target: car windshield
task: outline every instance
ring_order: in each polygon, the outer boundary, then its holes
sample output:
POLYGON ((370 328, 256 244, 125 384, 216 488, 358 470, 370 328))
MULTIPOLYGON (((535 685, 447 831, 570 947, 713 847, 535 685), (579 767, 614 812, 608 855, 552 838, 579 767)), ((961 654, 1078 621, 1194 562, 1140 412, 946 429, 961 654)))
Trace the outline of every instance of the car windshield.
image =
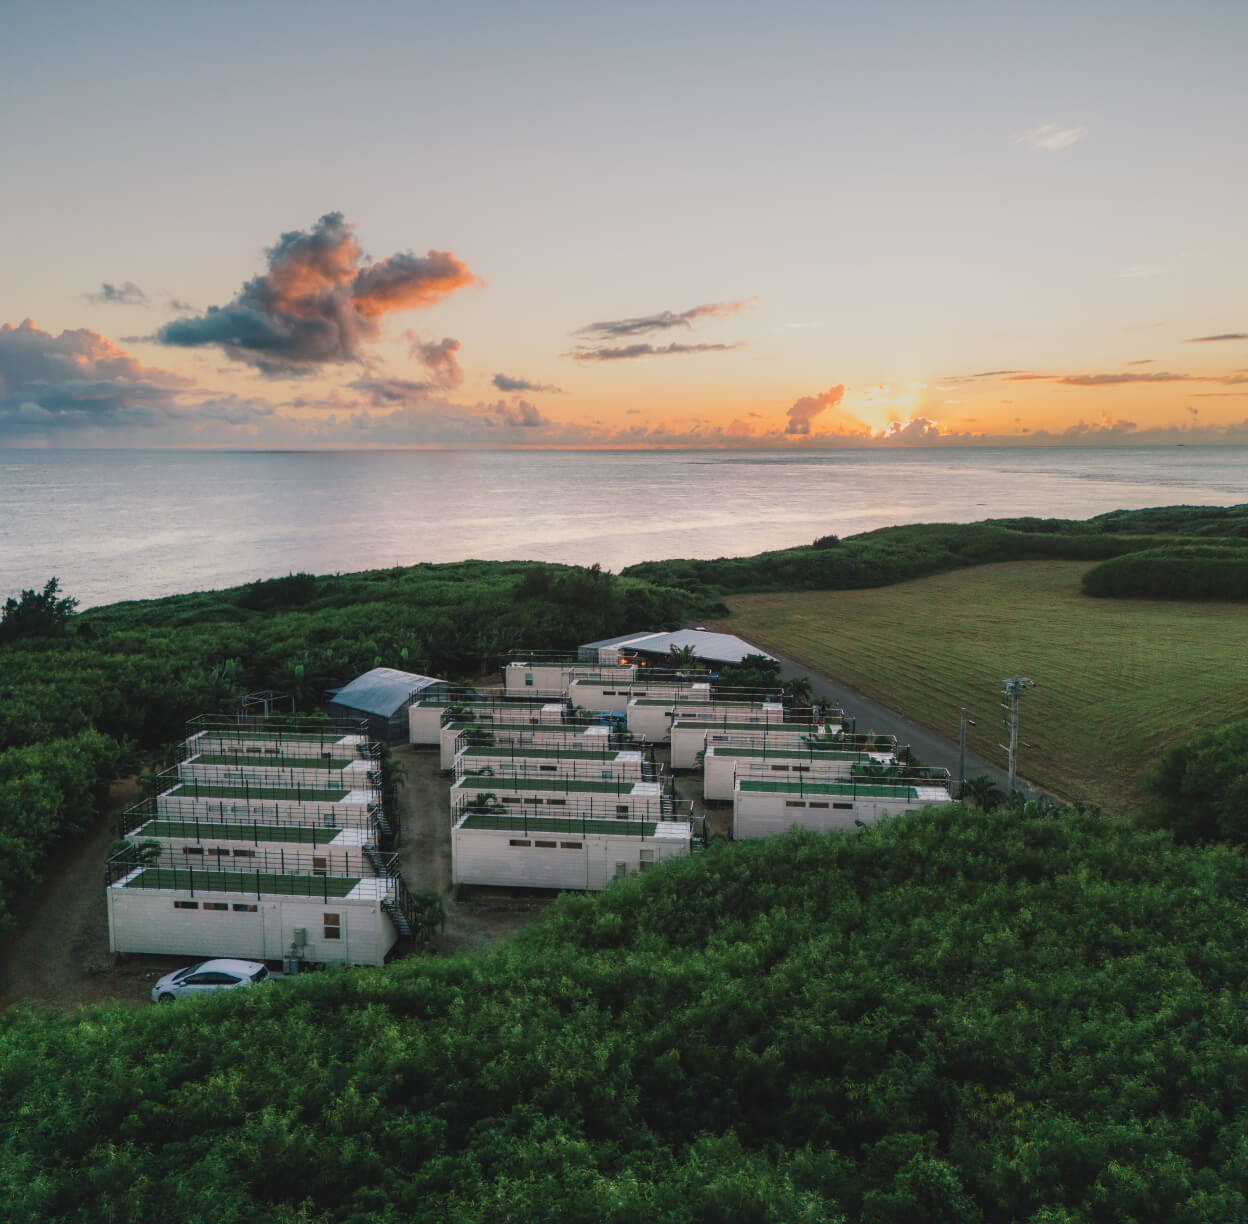
POLYGON ((172 980, 179 982, 198 970, 206 962, 197 962, 175 973, 172 980))
POLYGON ((269 973, 268 968, 263 966, 252 975, 250 981, 254 982, 258 982, 263 980, 268 977, 269 973))

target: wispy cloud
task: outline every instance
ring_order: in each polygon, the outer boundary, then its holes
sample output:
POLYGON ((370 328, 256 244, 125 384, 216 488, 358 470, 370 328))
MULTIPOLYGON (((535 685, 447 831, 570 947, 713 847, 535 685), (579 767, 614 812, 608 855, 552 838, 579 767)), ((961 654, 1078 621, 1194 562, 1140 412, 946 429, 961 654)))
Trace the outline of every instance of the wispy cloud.
POLYGON ((672 343, 665 346, 655 346, 647 343, 611 348, 583 349, 563 354, 581 362, 600 362, 633 359, 647 357, 692 354, 735 350, 744 347, 744 341, 730 344, 695 344, 691 345, 672 343))
POLYGON ((573 334, 584 337, 591 342, 605 341, 677 328, 690 329, 694 319, 728 317, 738 314, 754 303, 754 298, 701 305, 681 312, 663 311, 652 315, 596 322, 577 329, 573 334))
POLYGON ((1188 343, 1212 343, 1217 342, 1240 341, 1248 340, 1248 333, 1225 333, 1192 338, 1186 341, 1188 343))
POLYGON ((504 392, 520 392, 562 394, 567 393, 561 388, 551 384, 538 384, 524 378, 514 377, 501 373, 497 373, 493 376, 492 383, 495 388, 504 392))
POLYGON ((328 364, 359 360, 364 347, 379 336, 379 318, 387 313, 430 306, 458 290, 481 282, 462 261, 448 251, 430 250, 424 257, 404 251, 377 262, 368 262, 343 214, 334 211, 322 217, 310 231, 295 230, 284 233, 266 253, 267 270, 245 284, 230 304, 166 324, 154 336, 159 343, 180 347, 218 346, 232 359, 249 364, 268 376, 285 377, 306 373, 328 364))
POLYGON ((1016 134, 1014 142, 1022 144, 1036 152, 1051 153, 1063 150, 1078 142, 1086 136, 1088 129, 1084 126, 1078 126, 1062 128, 1052 124, 1045 124, 1016 134))
POLYGON ((1117 274, 1119 278, 1130 279, 1135 279, 1152 277, 1161 274, 1162 268, 1152 265, 1133 265, 1117 274))
POLYGON ((99 290, 83 294, 84 299, 94 304, 106 304, 136 306, 147 306, 151 303, 144 290, 133 282, 128 281, 118 286, 108 282, 102 282, 99 290))

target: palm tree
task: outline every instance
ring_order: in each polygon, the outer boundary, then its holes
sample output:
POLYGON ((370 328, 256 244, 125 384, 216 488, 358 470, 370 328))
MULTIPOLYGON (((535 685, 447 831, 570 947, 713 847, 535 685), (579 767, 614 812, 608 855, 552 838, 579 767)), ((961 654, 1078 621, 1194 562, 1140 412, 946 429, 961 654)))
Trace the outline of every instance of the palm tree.
POLYGON ((966 781, 963 787, 961 798, 970 800, 973 805, 985 811, 990 811, 1000 804, 1005 797, 1003 792, 988 775, 982 774, 966 781))
POLYGON ((675 671, 685 671, 694 670, 696 663, 695 647, 690 646, 675 646, 670 649, 668 655, 668 666, 675 671))

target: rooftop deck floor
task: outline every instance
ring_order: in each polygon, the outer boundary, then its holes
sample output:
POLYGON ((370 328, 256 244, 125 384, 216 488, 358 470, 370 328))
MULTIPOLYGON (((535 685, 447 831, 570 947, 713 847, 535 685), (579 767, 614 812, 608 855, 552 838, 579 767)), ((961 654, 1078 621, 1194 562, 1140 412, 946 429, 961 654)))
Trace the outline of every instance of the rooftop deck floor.
POLYGON ((654 837, 657 825, 655 821, 559 818, 542 815, 525 817, 485 813, 474 813, 464 816, 460 827, 471 830, 505 830, 524 834, 551 833, 567 836, 595 834, 602 835, 654 837))
POLYGON ((277 787, 254 785, 248 787, 206 784, 192 780, 180 782, 166 794, 178 798, 225 799, 261 802, 301 802, 334 803, 343 801, 351 792, 349 788, 277 787))
POLYGON ((360 877, 304 876, 221 871, 208 869, 146 868, 125 882, 125 887, 174 891, 198 891, 231 893, 343 898, 353 891, 360 882, 360 877))
POLYGON ((335 827, 299 826, 159 820, 153 820, 133 831, 131 837, 261 842, 274 842, 316 845, 328 845, 345 830, 335 827))
POLYGON ((288 757, 250 753, 225 753, 210 752, 198 754, 188 759, 187 764, 198 764, 222 766, 305 769, 340 771, 359 761, 363 763, 362 758, 342 757, 327 759, 316 757, 288 757))

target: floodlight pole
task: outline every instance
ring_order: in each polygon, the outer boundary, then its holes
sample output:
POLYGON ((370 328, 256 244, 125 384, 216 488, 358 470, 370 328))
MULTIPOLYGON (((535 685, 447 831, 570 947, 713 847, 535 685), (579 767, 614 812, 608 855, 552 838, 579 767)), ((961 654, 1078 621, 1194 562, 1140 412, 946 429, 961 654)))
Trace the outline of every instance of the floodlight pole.
POLYGON ((965 774, 967 727, 976 725, 975 721, 968 718, 967 708, 962 707, 960 713, 959 754, 958 781, 958 798, 963 799, 966 781, 965 774))
POLYGON ((1007 711, 1007 725, 1009 732, 1009 743, 1007 748, 1008 756, 1008 777, 1007 794, 1013 794, 1016 788, 1016 769, 1019 738, 1021 695, 1025 687, 1034 687, 1034 682, 1024 677, 1014 676, 1004 682, 1003 695, 1007 699, 1002 708, 1007 711))

